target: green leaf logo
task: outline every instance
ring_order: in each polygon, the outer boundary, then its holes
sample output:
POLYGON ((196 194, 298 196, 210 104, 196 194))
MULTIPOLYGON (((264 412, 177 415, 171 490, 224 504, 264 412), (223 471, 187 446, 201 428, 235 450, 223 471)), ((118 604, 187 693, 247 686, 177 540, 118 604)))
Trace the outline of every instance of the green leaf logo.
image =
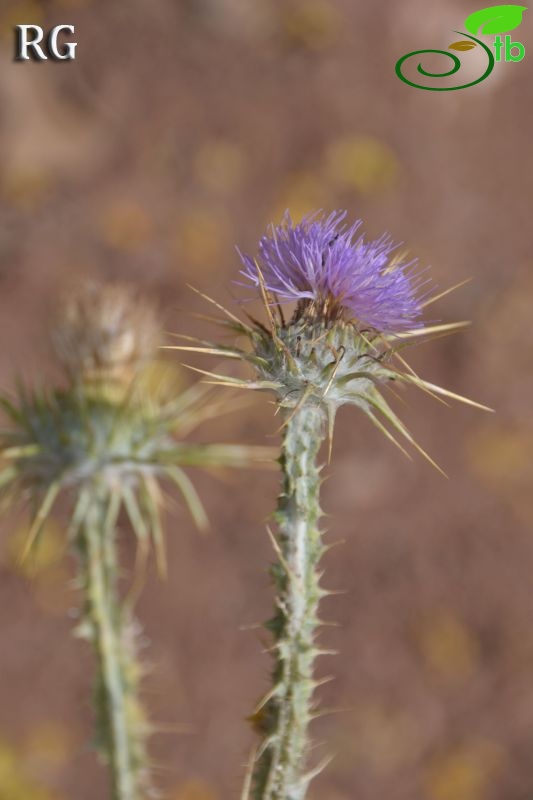
POLYGON ((468 31, 474 35, 481 34, 496 34, 505 33, 516 28, 521 24, 523 12, 528 9, 527 7, 516 5, 500 5, 491 7, 472 13, 465 21, 465 26, 468 31))
POLYGON ((472 49, 476 47, 476 43, 471 41, 466 40, 462 40, 449 45, 448 49, 451 49, 459 51, 467 51, 472 49))

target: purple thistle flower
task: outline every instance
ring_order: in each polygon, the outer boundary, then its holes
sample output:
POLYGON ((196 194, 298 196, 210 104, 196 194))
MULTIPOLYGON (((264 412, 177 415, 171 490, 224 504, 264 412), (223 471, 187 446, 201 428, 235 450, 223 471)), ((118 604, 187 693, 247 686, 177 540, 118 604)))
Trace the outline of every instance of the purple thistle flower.
POLYGON ((349 227, 344 221, 347 211, 336 211, 327 216, 319 212, 305 217, 300 223, 294 225, 287 211, 280 226, 270 226, 269 232, 260 239, 257 260, 238 251, 245 268, 240 273, 258 288, 261 280, 258 266, 267 290, 284 302, 297 301, 301 310, 310 308, 330 321, 344 316, 384 333, 392 333, 411 328, 421 327, 423 323, 419 319, 427 292, 421 295, 420 288, 428 282, 416 270, 418 263, 416 259, 408 262, 394 252, 399 247, 386 234, 373 241, 365 241, 364 235, 355 236, 363 222, 359 220, 349 227))

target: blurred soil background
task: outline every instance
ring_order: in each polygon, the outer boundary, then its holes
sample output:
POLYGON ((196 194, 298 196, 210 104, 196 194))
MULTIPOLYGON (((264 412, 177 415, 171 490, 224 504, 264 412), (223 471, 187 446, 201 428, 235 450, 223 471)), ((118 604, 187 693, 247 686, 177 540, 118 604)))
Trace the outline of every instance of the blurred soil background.
MULTIPOLYGON (((197 332, 203 327, 178 309, 206 310, 187 282, 230 304, 238 263, 233 244, 252 250, 264 227, 290 207, 294 219, 313 209, 348 208, 350 218, 362 217, 371 236, 387 230, 427 264, 441 290, 470 277, 470 283, 431 308, 436 320, 472 319, 468 331, 410 351, 411 364, 428 379, 495 407, 495 416, 459 406, 448 408, 415 391, 404 392, 403 415, 421 443, 450 475, 447 481, 418 457, 410 464, 354 410, 340 414, 324 501, 332 542, 345 540, 327 554, 325 586, 345 592, 325 601, 324 616, 342 623, 323 632, 323 645, 340 650, 320 668, 337 679, 320 690, 323 704, 334 712, 316 722, 317 759, 330 752, 336 758, 311 789, 312 800, 527 800, 533 797, 533 420, 531 410, 533 375, 531 204, 533 188, 531 19, 528 11, 519 32, 528 52, 520 64, 499 64, 490 78, 472 89, 452 93, 422 92, 406 86, 394 75, 395 60, 413 49, 445 46, 477 2, 393 0, 132 0, 0 0, 0 377, 2 388, 14 388, 17 375, 36 384, 57 376, 45 335, 61 292, 87 276, 133 282, 159 302, 166 330, 197 332), (13 63, 13 25, 23 23, 76 24, 77 58, 74 63, 13 63)), ((169 800, 228 800, 239 796, 244 764, 255 737, 245 720, 269 681, 268 636, 251 627, 271 614, 271 591, 266 569, 272 554, 264 524, 277 493, 277 474, 249 471, 218 477, 196 476, 213 525, 209 536, 200 537, 181 508, 168 515, 169 578, 162 584, 151 567, 138 612, 147 633, 151 670, 144 693, 153 719, 181 729, 155 736, 152 745, 154 761, 166 765, 157 779, 169 800)), ((91 731, 89 647, 71 637, 76 597, 59 518, 34 562, 22 569, 16 561, 28 522, 22 514, 3 519, 0 576, 0 800, 93 800, 107 796, 106 775, 87 744, 91 731)), ((203 440, 270 443, 277 427, 268 400, 259 398, 249 409, 202 428, 203 440)), ((133 554, 133 538, 125 526, 124 549, 133 554)))

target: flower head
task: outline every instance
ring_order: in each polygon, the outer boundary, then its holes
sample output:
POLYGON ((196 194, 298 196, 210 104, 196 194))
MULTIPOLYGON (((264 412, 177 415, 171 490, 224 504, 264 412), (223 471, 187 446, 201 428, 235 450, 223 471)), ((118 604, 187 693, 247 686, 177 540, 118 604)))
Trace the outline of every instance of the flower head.
POLYGON ((384 333, 391 333, 421 326, 422 301, 421 288, 426 281, 417 271, 417 260, 406 261, 390 238, 384 235, 373 241, 366 241, 364 235, 358 233, 362 224, 360 220, 349 226, 344 222, 347 212, 337 211, 328 216, 314 213, 295 225, 287 211, 280 226, 271 226, 269 233, 260 239, 257 259, 240 253, 244 266, 242 274, 257 287, 262 280, 266 289, 282 302, 297 301, 300 314, 310 309, 317 315, 331 320, 347 318, 384 333))
POLYGON ((183 467, 243 467, 273 459, 270 448, 235 445, 200 445, 185 442, 187 435, 206 420, 232 409, 232 404, 219 402, 212 387, 201 385, 189 387, 176 396, 167 397, 161 371, 157 381, 144 380, 143 368, 155 367, 159 334, 156 309, 145 299, 141 300, 128 286, 91 284, 70 298, 56 333, 56 349, 68 378, 66 385, 39 391, 22 386, 14 400, 0 392, 0 409, 11 424, 0 432, 0 495, 29 497, 38 510, 27 542, 32 544, 61 492, 83 493, 97 482, 125 508, 139 541, 151 533, 162 563, 160 530, 161 482, 175 483, 199 528, 207 524, 204 509, 183 467))
POLYGON ((75 380, 88 381, 116 381, 127 386, 138 372, 155 357, 160 338, 160 331, 155 308, 143 298, 129 285, 116 283, 103 286, 93 282, 85 284, 77 291, 68 297, 63 307, 54 335, 54 342, 57 355, 68 374, 75 380))
POLYGON ((272 392, 286 420, 303 408, 318 409, 328 424, 331 441, 336 411, 343 405, 358 407, 377 428, 403 450, 401 439, 418 450, 422 450, 386 400, 383 389, 390 384, 418 387, 431 395, 440 395, 482 408, 486 407, 422 379, 407 364, 403 354, 406 346, 460 330, 467 322, 424 325, 420 319, 423 308, 453 290, 427 298, 428 292, 421 287, 428 281, 417 269, 417 261, 406 262, 386 235, 370 242, 358 233, 361 221, 349 227, 345 223, 345 212, 336 211, 327 216, 318 211, 294 225, 287 212, 281 225, 273 228, 260 240, 257 259, 240 254, 244 267, 240 273, 260 291, 265 313, 265 322, 249 316, 246 322, 202 292, 197 293, 225 314, 220 324, 224 329, 240 336, 245 345, 220 343, 183 337, 186 343, 175 348, 246 362, 255 371, 252 380, 201 370, 212 382, 241 389, 272 392), (283 301, 296 303, 296 311, 288 319, 280 305, 283 301))

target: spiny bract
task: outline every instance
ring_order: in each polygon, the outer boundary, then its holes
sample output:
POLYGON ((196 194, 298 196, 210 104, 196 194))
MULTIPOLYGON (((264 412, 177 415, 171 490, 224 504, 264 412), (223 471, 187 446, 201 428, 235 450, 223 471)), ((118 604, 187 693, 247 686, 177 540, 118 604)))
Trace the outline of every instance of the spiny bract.
MULTIPOLYGON (((158 482, 162 479, 177 485, 197 525, 206 525, 205 511, 183 466, 243 466, 255 461, 268 461, 272 453, 267 449, 233 445, 194 445, 184 441, 190 431, 214 415, 231 410, 231 404, 220 402, 208 386, 194 386, 171 398, 159 387, 150 386, 144 369, 154 362, 157 352, 158 329, 155 310, 130 288, 115 284, 98 288, 90 284, 70 299, 56 330, 55 340, 58 355, 67 375, 66 386, 39 391, 20 388, 16 399, 0 396, 0 404, 12 424, 0 434, 0 458, 5 464, 0 473, 0 488, 14 498, 27 497, 35 510, 27 548, 34 542, 61 491, 67 489, 80 490, 94 480, 102 481, 124 507, 140 541, 145 541, 150 533, 157 547, 159 562, 163 563, 160 520, 161 492, 158 482)), ((72 535, 79 520, 74 514, 72 535)))
POLYGON ((383 236, 373 242, 354 237, 361 225, 359 221, 350 227, 343 223, 347 212, 334 212, 328 216, 314 213, 295 225, 287 213, 280 226, 271 226, 269 234, 261 237, 257 259, 241 254, 245 269, 241 272, 259 291, 266 316, 265 324, 251 317, 249 325, 204 295, 226 314, 225 327, 247 338, 251 347, 247 349, 204 341, 178 348, 243 360, 253 366, 256 379, 249 381, 208 373, 217 382, 226 385, 274 392, 281 408, 296 410, 305 404, 321 408, 332 432, 336 409, 345 404, 356 405, 390 439, 403 450, 397 436, 423 452, 383 396, 383 387, 392 382, 415 385, 430 394, 448 397, 480 407, 484 407, 422 379, 407 365, 401 354, 407 345, 458 330, 467 323, 456 323, 426 326, 420 318, 425 308, 448 292, 429 297, 428 280, 417 268, 416 260, 409 261, 397 254, 388 237, 383 236), (286 319, 282 302, 295 301, 294 313, 286 319))

